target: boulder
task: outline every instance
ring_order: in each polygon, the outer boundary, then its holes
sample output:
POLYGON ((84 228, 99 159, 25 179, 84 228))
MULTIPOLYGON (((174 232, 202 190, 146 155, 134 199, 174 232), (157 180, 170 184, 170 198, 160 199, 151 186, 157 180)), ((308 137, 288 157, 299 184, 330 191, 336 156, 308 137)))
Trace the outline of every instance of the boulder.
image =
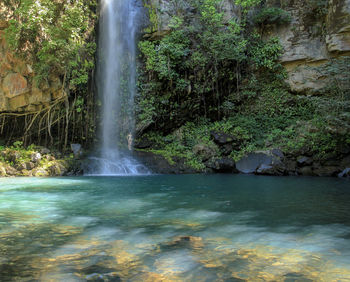
POLYGON ((32 171, 32 175, 36 177, 45 177, 50 176, 50 175, 49 171, 48 171, 43 168, 37 168, 32 171))
POLYGON ((347 168, 345 169, 340 173, 338 175, 339 178, 343 178, 344 177, 349 178, 350 176, 350 168, 347 168))
POLYGON ((48 168, 48 169, 51 177, 52 176, 60 176, 64 175, 64 174, 66 171, 65 167, 62 165, 58 163, 55 163, 51 164, 48 168))
POLYGON ((75 158, 79 158, 81 157, 83 153, 81 144, 71 144, 71 149, 73 153, 75 158))
POLYGON ((230 158, 226 157, 226 158, 217 159, 213 161, 208 162, 206 165, 207 167, 212 169, 216 172, 227 173, 231 173, 238 172, 236 168, 236 166, 235 161, 230 158))
POLYGON ((35 164, 32 162, 26 162, 25 165, 25 169, 30 170, 34 169, 35 168, 35 164))
POLYGON ((304 176, 313 176, 314 174, 311 166, 305 166, 299 169, 298 170, 298 174, 304 176))
POLYGON ((18 161, 21 157, 21 156, 20 152, 16 151, 9 151, 5 152, 5 159, 9 161, 10 162, 15 163, 19 162, 18 161))
POLYGON ((145 137, 140 137, 142 138, 137 139, 135 143, 134 144, 134 148, 139 149, 146 149, 152 147, 153 143, 153 142, 149 140, 149 139, 145 137))
POLYGON ((38 152, 36 152, 31 155, 31 160, 33 163, 37 163, 40 162, 40 161, 42 158, 41 154, 38 152))
POLYGON ((19 175, 19 173, 16 169, 11 166, 6 166, 6 174, 10 176, 15 176, 19 175))
POLYGON ((0 162, 0 177, 3 177, 7 175, 7 174, 6 170, 5 165, 0 162))
POLYGON ((235 137, 229 134, 223 133, 224 132, 211 131, 210 134, 216 144, 220 145, 224 145, 230 143, 234 143, 232 142, 236 141, 235 137))
POLYGON ((226 144, 222 145, 220 149, 221 149, 221 153, 225 156, 226 156, 230 155, 233 150, 235 149, 233 145, 234 144, 226 144))
POLYGON ((292 160, 288 159, 284 161, 285 166, 286 170, 289 175, 297 175, 296 168, 297 170, 297 162, 294 160, 292 160))
POLYGON ((199 157, 203 162, 207 161, 216 155, 216 151, 214 146, 214 148, 211 146, 203 144, 198 144, 193 147, 193 151, 195 155, 199 157))
POLYGON ((321 166, 323 167, 314 168, 313 171, 314 175, 318 176, 327 177, 335 176, 340 172, 340 168, 336 166, 321 166))
POLYGON ((26 164, 24 163, 20 163, 14 167, 19 171, 22 171, 27 169, 26 166, 26 164))
POLYGON ((297 158, 297 162, 299 166, 303 166, 310 165, 313 163, 313 159, 309 157, 304 156, 300 156, 297 158))
POLYGON ((261 164, 257 170, 256 169, 256 174, 261 175, 284 175, 285 169, 285 167, 283 163, 281 162, 277 163, 268 165, 266 164, 261 164))
POLYGON ((236 163, 236 167, 239 172, 247 174, 254 173, 260 174, 277 175, 283 175, 285 172, 285 166, 282 161, 282 158, 272 153, 273 150, 269 151, 258 151, 248 154, 236 163))

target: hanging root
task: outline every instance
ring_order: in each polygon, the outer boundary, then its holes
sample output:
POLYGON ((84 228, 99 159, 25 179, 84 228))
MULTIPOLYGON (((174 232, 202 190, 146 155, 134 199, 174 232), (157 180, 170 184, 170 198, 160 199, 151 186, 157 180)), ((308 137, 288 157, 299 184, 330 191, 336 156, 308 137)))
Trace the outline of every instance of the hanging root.
MULTIPOLYGON (((64 111, 62 111, 62 103, 66 101, 66 98, 63 98, 56 101, 50 105, 40 110, 32 112, 18 113, 0 113, 0 128, 1 136, 8 145, 12 144, 14 141, 21 140, 23 141, 24 145, 29 145, 27 140, 31 140, 33 135, 37 134, 38 140, 40 144, 42 132, 47 133, 50 139, 50 145, 53 145, 54 141, 52 130, 54 125, 60 121, 61 119, 65 119, 66 115, 64 111), (43 124, 45 125, 43 128, 43 124)), ((70 122, 66 118, 65 122, 70 122)), ((44 146, 48 145, 46 141, 44 146)))

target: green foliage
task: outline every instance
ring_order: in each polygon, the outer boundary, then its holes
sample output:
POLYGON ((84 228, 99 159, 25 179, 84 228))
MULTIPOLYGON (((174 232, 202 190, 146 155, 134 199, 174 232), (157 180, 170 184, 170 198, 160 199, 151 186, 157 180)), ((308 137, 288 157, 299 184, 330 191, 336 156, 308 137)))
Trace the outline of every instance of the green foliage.
POLYGON ((265 42, 261 39, 259 35, 255 34, 254 33, 252 41, 252 45, 250 49, 250 57, 254 64, 256 69, 259 69, 263 68, 276 71, 277 69, 282 70, 281 65, 277 63, 278 59, 280 56, 283 49, 279 42, 279 38, 275 37, 270 38, 269 40, 265 42))
MULTIPOLYGON (((9 22, 9 26, 6 30, 6 37, 10 46, 20 54, 25 56, 33 60, 38 82, 42 80, 46 80, 49 75, 53 73, 66 76, 66 82, 70 82, 71 87, 75 87, 81 85, 86 85, 89 73, 94 67, 94 55, 96 47, 95 43, 89 42, 88 38, 93 31, 94 27, 91 23, 95 17, 94 11, 96 4, 94 0, 82 1, 84 0, 72 1, 64 4, 60 1, 44 0, 37 1, 31 0, 24 0, 19 2, 9 22)), ((13 5, 12 0, 8 2, 9 7, 13 5)))
POLYGON ((257 25, 262 26, 274 24, 278 25, 289 24, 291 21, 291 17, 289 13, 280 8, 274 7, 267 7, 260 10, 259 11, 253 18, 254 23, 257 25))
MULTIPOLYGON (((250 36, 245 34, 246 24, 232 19, 227 21, 220 9, 221 0, 197 0, 190 3, 198 13, 190 17, 174 15, 171 21, 171 32, 158 40, 144 40, 139 43, 139 48, 145 65, 140 77, 139 90, 140 94, 139 103, 146 105, 148 103, 141 100, 151 101, 152 111, 146 108, 145 112, 155 112, 153 122, 160 127, 166 127, 170 121, 180 127, 188 114, 182 111, 186 110, 191 113, 192 117, 201 117, 204 112, 204 117, 212 119, 221 118, 223 109, 230 111, 234 105, 225 99, 241 84, 241 70, 247 65, 255 64, 256 68, 266 68, 271 70, 275 67, 281 48, 275 38, 265 42, 260 38, 250 36)), ((139 118, 138 123, 148 124, 150 115, 142 112, 142 106, 137 113, 139 118)))
POLYGON ((254 26, 249 24, 248 16, 255 13, 246 13, 251 8, 256 8, 262 1, 234 1, 243 8, 242 20, 238 22, 233 19, 225 19, 217 0, 197 0, 190 3, 197 13, 188 18, 184 15, 174 15, 171 26, 171 32, 160 39, 152 41, 146 40, 140 42, 141 55, 145 64, 140 70, 138 108, 138 124, 142 125, 139 131, 148 137, 153 144, 151 151, 162 155, 173 164, 182 159, 191 167, 201 171, 205 170, 203 155, 199 150, 204 150, 211 160, 224 157, 223 152, 219 149, 210 136, 211 131, 223 132, 234 136, 239 145, 231 152, 230 157, 237 160, 247 153, 257 150, 271 149, 277 147, 288 153, 299 154, 307 152, 320 159, 337 150, 341 144, 349 143, 350 138, 349 67, 349 59, 335 60, 324 69, 325 75, 333 77, 323 97, 307 96, 300 96, 291 93, 285 82, 286 72, 278 60, 283 51, 277 37, 264 38, 257 33, 256 25, 262 27, 273 24, 279 25, 289 23, 291 18, 288 13, 278 8, 261 6, 254 18, 254 26))
POLYGON ((328 12, 328 8, 329 2, 328 0, 310 0, 305 2, 306 5, 305 10, 308 11, 308 15, 315 18, 321 18, 326 16, 328 12))
POLYGON ((263 0, 235 0, 235 4, 242 6, 244 9, 248 9, 255 6, 259 5, 262 1, 263 0))

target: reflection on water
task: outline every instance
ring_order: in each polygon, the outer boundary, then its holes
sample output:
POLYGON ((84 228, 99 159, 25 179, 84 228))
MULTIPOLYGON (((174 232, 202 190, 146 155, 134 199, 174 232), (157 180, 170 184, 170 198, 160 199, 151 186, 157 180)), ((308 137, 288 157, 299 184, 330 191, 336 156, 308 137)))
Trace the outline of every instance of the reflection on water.
POLYGON ((269 281, 350 281, 350 195, 349 182, 335 179, 250 177, 221 175, 199 176, 161 176, 105 178, 0 179, 0 280, 41 281, 269 281))

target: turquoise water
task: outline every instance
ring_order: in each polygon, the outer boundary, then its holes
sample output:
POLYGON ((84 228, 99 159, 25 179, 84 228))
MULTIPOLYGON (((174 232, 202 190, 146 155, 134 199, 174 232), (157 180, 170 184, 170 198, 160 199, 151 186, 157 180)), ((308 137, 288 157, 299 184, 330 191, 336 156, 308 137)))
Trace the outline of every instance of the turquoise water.
POLYGON ((260 177, 236 175, 187 175, 183 176, 50 178, 39 179, 25 178, 0 179, 0 281, 87 281, 316 281, 350 281, 350 181, 327 178, 260 177))

